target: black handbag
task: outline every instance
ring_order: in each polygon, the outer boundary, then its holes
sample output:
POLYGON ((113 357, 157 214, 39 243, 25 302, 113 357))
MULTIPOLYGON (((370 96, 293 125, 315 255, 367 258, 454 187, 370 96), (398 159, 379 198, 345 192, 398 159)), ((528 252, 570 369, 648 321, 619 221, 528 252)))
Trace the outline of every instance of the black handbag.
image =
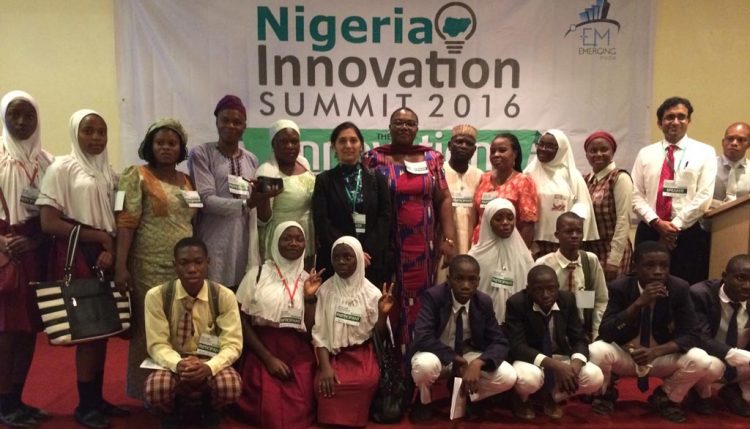
POLYGON ((116 290, 113 282, 105 278, 101 270, 95 269, 96 277, 72 279, 71 269, 75 254, 81 225, 76 225, 70 234, 68 245, 63 279, 51 282, 36 283, 37 304, 41 314, 45 332, 53 345, 71 345, 113 336, 122 333, 130 327, 130 301, 128 295, 122 295, 116 290))
POLYGON ((373 341, 380 369, 380 377, 378 387, 370 408, 370 418, 377 423, 399 423, 404 416, 408 402, 407 393, 407 386, 395 348, 389 336, 382 339, 375 328, 373 334, 373 341))

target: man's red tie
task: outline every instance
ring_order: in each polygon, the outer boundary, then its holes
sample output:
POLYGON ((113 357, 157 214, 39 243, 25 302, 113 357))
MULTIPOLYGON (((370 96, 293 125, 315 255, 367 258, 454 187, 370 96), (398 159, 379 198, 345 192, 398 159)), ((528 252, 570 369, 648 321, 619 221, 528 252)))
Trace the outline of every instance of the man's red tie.
POLYGON ((666 196, 663 195, 663 188, 665 180, 674 180, 674 152, 677 146, 671 143, 666 149, 666 155, 662 166, 657 195, 656 204, 656 212, 659 218, 663 220, 670 221, 672 218, 672 197, 666 196))

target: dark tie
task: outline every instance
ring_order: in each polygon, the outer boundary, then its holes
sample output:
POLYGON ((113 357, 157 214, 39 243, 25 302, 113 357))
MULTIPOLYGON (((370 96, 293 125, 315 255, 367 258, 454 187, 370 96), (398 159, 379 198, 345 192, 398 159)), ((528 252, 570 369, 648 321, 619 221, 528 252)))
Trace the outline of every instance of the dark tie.
MULTIPOLYGON (((553 358, 554 348, 550 331, 550 323, 552 320, 552 312, 548 315, 543 315, 544 323, 544 332, 542 340, 542 353, 546 356, 551 359, 553 358)), ((555 383, 554 370, 544 368, 544 372, 545 376, 543 388, 550 392, 553 390, 555 383)))
POLYGON ((666 149, 666 155, 662 167, 658 186, 656 204, 656 213, 662 220, 671 221, 672 202, 672 198, 663 195, 663 185, 666 180, 673 180, 675 171, 674 152, 677 146, 671 143, 666 149))
POLYGON ((463 336, 464 332, 463 323, 463 315, 466 310, 466 308, 462 306, 459 310, 456 316, 455 325, 455 335, 454 350, 459 356, 463 356, 463 336))
POLYGON ((194 327, 192 317, 192 310, 196 299, 189 296, 182 299, 183 308, 184 310, 182 315, 178 324, 177 334, 180 345, 184 348, 188 342, 194 336, 194 327))
MULTIPOLYGON (((738 328, 737 317, 742 304, 735 302, 730 302, 731 307, 733 308, 733 312, 728 324, 726 339, 725 343, 731 347, 737 347, 738 341, 738 328)), ((725 379, 729 382, 734 381, 737 376, 737 371, 735 367, 731 366, 727 363, 725 374, 725 379)))
MULTIPOLYGON (((643 308, 641 312, 640 331, 640 345, 643 347, 650 347, 651 327, 651 308, 650 307, 643 308)), ((637 378, 637 387, 641 392, 645 392, 649 390, 649 382, 648 375, 637 378)))

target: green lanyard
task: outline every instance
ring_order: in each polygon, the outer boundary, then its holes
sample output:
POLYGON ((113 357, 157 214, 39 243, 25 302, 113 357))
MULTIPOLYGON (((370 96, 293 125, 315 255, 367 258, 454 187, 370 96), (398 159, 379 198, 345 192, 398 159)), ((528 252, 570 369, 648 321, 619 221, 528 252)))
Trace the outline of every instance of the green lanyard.
POLYGON ((355 183, 355 187, 353 191, 350 191, 348 187, 344 186, 349 200, 352 206, 352 211, 356 211, 355 207, 358 195, 360 191, 362 178, 362 170, 363 169, 359 168, 357 174, 356 182, 355 183))

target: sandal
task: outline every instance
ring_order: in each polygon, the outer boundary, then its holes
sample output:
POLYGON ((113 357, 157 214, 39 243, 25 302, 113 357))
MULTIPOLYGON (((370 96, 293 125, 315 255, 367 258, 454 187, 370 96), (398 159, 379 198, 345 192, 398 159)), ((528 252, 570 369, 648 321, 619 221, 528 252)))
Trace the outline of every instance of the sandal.
POLYGON ((671 401, 659 386, 648 399, 649 404, 654 407, 661 417, 675 423, 681 423, 687 420, 684 412, 677 403, 671 401))

